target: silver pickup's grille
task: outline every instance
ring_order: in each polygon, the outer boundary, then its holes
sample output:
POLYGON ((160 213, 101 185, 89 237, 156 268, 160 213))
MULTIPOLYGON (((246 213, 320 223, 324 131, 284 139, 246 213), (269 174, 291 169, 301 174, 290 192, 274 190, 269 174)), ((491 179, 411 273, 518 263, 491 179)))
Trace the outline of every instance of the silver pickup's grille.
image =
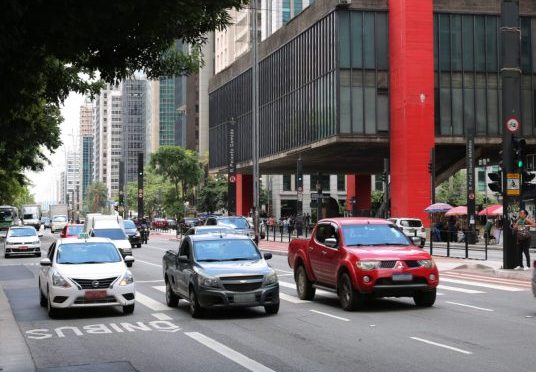
POLYGON ((223 285, 226 290, 236 292, 244 292, 253 291, 261 288, 264 279, 264 275, 245 275, 243 276, 234 276, 220 277, 223 285))
POLYGON ((92 279, 80 279, 70 278, 83 289, 100 289, 109 288, 110 286, 118 277, 110 277, 112 278, 92 279))

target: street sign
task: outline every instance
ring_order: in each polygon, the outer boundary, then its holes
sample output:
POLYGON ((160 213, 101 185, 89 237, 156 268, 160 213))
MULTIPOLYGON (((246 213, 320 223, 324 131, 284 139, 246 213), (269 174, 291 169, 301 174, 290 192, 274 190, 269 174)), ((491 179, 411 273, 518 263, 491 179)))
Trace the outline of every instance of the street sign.
POLYGON ((512 133, 516 133, 519 131, 520 127, 520 122, 518 118, 514 116, 513 116, 506 118, 506 127, 508 131, 512 133))
POLYGON ((520 174, 518 173, 507 173, 506 192, 507 196, 519 196, 520 194, 520 174))
POLYGON ((229 178, 229 182, 231 183, 235 183, 236 181, 236 176, 232 175, 230 175, 229 178))

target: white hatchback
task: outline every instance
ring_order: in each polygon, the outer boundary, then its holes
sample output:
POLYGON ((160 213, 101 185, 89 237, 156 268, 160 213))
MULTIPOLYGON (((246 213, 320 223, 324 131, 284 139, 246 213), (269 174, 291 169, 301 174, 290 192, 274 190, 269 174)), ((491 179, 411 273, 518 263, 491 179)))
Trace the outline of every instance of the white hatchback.
POLYGON ((47 257, 40 262, 39 282, 40 302, 41 306, 47 306, 49 317, 55 317, 59 309, 110 306, 121 306, 125 315, 134 312, 135 300, 135 287, 133 275, 126 267, 126 263, 131 263, 135 260, 131 255, 123 258, 117 248, 111 240, 103 238, 91 238, 85 239, 67 238, 58 240, 51 245, 47 257))
POLYGON ((389 221, 393 222, 397 227, 403 231, 405 235, 412 239, 416 237, 419 238, 419 242, 414 242, 421 247, 424 247, 426 240, 426 232, 421 220, 417 218, 389 218, 389 221))

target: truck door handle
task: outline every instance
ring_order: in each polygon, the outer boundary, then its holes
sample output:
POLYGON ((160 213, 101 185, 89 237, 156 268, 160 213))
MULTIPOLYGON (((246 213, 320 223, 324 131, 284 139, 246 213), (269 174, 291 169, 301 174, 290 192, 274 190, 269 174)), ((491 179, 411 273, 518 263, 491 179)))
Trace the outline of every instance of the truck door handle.
POLYGON ((308 251, 311 252, 315 249, 312 247, 308 247, 308 251))
POLYGON ((327 253, 327 251, 322 251, 321 253, 322 255, 326 255, 327 253))

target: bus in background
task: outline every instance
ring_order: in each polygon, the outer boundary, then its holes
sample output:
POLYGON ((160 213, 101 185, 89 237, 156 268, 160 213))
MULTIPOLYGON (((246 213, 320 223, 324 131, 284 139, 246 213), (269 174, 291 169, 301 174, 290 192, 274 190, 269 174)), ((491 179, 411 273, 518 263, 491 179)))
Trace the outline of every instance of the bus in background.
POLYGON ((11 206, 0 206, 0 236, 5 237, 8 229, 12 226, 16 226, 20 225, 20 220, 18 214, 18 208, 11 206))

